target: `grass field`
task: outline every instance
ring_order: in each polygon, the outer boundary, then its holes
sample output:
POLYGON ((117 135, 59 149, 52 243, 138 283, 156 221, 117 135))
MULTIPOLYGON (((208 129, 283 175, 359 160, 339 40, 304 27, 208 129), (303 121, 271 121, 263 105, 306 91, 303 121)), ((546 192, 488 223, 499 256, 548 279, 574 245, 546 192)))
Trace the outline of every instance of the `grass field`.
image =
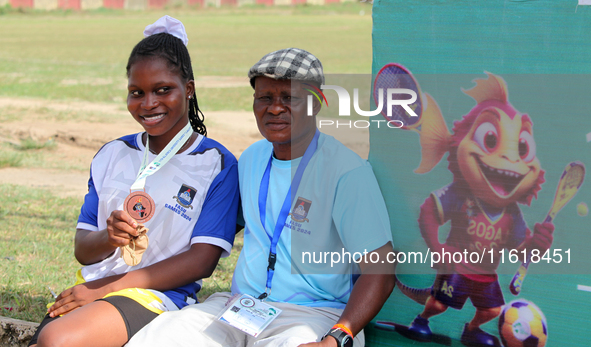
MULTIPOLYGON (((73 258, 73 237, 80 206, 80 200, 76 198, 58 198, 44 191, 11 185, 0 185, 0 194, 2 201, 0 208, 0 315, 38 322, 45 314, 45 304, 52 299, 48 287, 58 293, 75 281, 74 275, 80 266, 73 258)), ((236 241, 233 254, 228 258, 223 258, 213 276, 205 281, 204 287, 200 293, 200 298, 204 298, 214 292, 229 289, 232 271, 242 245, 242 240, 240 236, 236 241)))
MULTIPOLYGON (((327 73, 368 73, 371 67, 371 6, 363 4, 347 3, 338 7, 333 7, 252 8, 209 10, 173 10, 167 12, 183 21, 189 37, 189 48, 197 81, 204 76, 236 76, 244 79, 244 87, 217 88, 213 87, 201 88, 197 91, 203 110, 249 110, 252 92, 245 77, 249 67, 264 54, 276 49, 295 46, 314 52, 323 62, 327 73), (362 17, 360 11, 366 12, 362 17)), ((14 13, 0 16, 0 95, 122 103, 126 97, 125 65, 130 51, 142 37, 143 28, 161 16, 164 12, 124 12, 96 11, 88 13, 32 13, 26 14, 14 13)))
MULTIPOLYGON (((165 14, 169 14, 183 21, 188 31, 190 52, 199 87, 197 92, 203 112, 218 110, 251 110, 252 91, 246 78, 247 69, 264 54, 276 49, 295 46, 310 50, 322 60, 327 73, 368 73, 371 68, 371 5, 356 3, 347 3, 342 5, 264 8, 260 7, 209 9, 173 8, 164 11, 131 12, 102 10, 78 13, 67 11, 49 12, 19 11, 4 7, 0 12, 0 96, 22 99, 32 98, 45 100, 82 101, 125 106, 126 90, 125 64, 133 45, 141 39, 143 27, 165 14), (239 81, 237 86, 218 86, 215 79, 239 81)), ((39 322, 45 312, 45 305, 51 298, 48 286, 58 293, 72 283, 74 274, 79 267, 73 256, 73 238, 82 197, 60 198, 43 189, 4 184, 0 188, 0 315, 39 322)), ((57 150, 51 142, 23 139, 6 142, 6 134, 0 134, 0 171, 4 167, 36 168, 41 167, 68 169, 67 163, 48 163, 57 150)), ((76 115, 68 111, 19 108, 0 108, 0 122, 7 124, 19 120, 30 120, 33 128, 38 120, 108 122, 114 116, 92 111, 76 115)), ((236 242, 233 256, 221 262, 213 277, 207 280, 199 297, 204 298, 213 292, 229 289, 233 268, 242 245, 241 236, 236 242)), ((88 169, 70 166, 78 170, 88 169)))

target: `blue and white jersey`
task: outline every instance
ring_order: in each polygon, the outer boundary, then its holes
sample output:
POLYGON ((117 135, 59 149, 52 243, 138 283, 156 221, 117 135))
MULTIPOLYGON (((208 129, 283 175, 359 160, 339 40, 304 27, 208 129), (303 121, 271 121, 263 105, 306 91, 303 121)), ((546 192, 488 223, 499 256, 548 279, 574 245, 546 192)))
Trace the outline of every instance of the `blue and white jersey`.
MULTIPOLYGON (((200 135, 190 148, 172 157, 168 163, 146 180, 145 190, 155 202, 155 212, 152 218, 144 224, 148 229, 149 245, 139 265, 131 267, 122 260, 120 248, 101 262, 83 267, 81 272, 85 280, 89 281, 138 269, 143 268, 188 250, 195 243, 206 243, 215 245, 223 249, 222 257, 229 256, 234 239, 239 197, 237 161, 233 155, 217 142, 200 135)), ((122 209, 142 162, 145 147, 141 141, 142 133, 126 136, 108 143, 101 148, 92 161, 89 184, 89 191, 82 206, 77 228, 92 231, 105 230, 106 222, 112 211, 122 209)), ((201 289, 201 281, 162 293, 154 292, 166 303, 171 301, 179 308, 196 301, 195 293, 201 289)), ((150 163, 156 156, 150 152, 149 157, 150 163)), ((171 310, 177 307, 166 307, 171 310)))
MULTIPOLYGON (((318 146, 305 171, 298 190, 294 193, 293 202, 283 228, 277 247, 277 258, 270 297, 271 301, 287 302, 302 305, 344 308, 352 289, 355 266, 353 259, 358 260, 364 251, 370 252, 392 241, 389 219, 385 204, 370 164, 329 135, 320 134, 318 146), (331 257, 324 254, 337 254, 352 257, 331 265, 331 257)), ((292 177, 301 159, 283 161, 273 158, 266 204, 265 227, 261 223, 258 200, 262 177, 273 151, 272 143, 262 139, 248 148, 241 156, 239 163, 240 188, 245 225, 244 244, 233 277, 232 292, 257 296, 265 291, 267 275, 268 258, 273 231, 282 205, 290 186, 292 177)))

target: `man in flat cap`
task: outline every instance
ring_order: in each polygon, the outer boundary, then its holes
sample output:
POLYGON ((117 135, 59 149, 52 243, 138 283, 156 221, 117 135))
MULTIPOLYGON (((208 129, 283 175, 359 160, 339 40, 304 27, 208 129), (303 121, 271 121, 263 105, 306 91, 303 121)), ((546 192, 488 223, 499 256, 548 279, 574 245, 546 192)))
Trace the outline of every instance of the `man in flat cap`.
POLYGON ((315 56, 305 50, 289 48, 267 54, 251 68, 248 75, 254 90, 253 108, 259 130, 266 139, 256 142, 244 151, 239 160, 239 175, 244 223, 244 244, 233 276, 232 293, 215 293, 203 303, 184 308, 180 313, 164 313, 133 338, 127 346, 184 346, 192 343, 202 346, 317 346, 364 347, 363 328, 379 311, 394 287, 393 265, 386 261, 388 253, 392 251, 392 238, 386 207, 370 164, 333 138, 319 132, 316 126, 316 114, 320 111, 321 102, 314 98, 309 117, 308 94, 325 83, 322 65, 315 56), (336 254, 343 258, 334 263, 336 254))

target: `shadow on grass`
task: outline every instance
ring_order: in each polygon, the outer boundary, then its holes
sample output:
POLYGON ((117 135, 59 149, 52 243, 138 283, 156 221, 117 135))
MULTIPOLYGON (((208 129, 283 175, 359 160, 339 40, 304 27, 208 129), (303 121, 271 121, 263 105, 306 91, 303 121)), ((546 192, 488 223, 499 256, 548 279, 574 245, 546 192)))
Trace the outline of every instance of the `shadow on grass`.
POLYGON ((19 291, 17 289, 5 286, 6 287, 0 287, 0 316, 27 321, 39 323, 46 313, 46 305, 49 299, 45 296, 19 291))

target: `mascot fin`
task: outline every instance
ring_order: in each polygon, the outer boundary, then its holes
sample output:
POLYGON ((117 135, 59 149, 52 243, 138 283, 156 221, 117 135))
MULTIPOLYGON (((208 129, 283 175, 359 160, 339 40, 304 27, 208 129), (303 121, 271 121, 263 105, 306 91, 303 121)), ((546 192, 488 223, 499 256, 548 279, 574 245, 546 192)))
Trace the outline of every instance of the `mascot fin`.
POLYGON ((505 81, 501 77, 485 71, 488 76, 487 79, 476 79, 472 81, 477 84, 473 88, 466 90, 462 88, 462 91, 473 98, 477 104, 487 100, 497 100, 504 103, 508 103, 508 89, 505 81))
POLYGON ((431 293, 431 287, 427 288, 413 288, 406 285, 400 282, 397 277, 396 282, 396 286, 400 289, 403 294, 419 304, 425 305, 431 293))
POLYGON ((427 173, 435 167, 443 157, 445 153, 449 151, 449 144, 451 139, 451 135, 446 124, 439 107, 435 100, 428 94, 424 94, 427 105, 422 115, 422 119, 420 135, 421 155, 421 162, 419 166, 414 172, 420 174, 427 173))

